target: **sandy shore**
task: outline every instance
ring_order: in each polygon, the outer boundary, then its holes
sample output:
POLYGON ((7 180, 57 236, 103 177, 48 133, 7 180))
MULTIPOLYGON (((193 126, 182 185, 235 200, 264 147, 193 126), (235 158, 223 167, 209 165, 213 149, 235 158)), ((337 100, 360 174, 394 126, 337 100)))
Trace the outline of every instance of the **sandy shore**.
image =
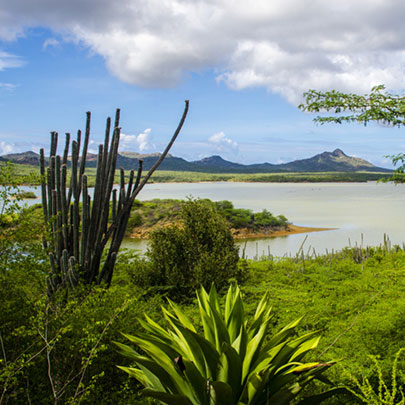
POLYGON ((291 235, 295 234, 315 232, 333 230, 337 228, 326 228, 306 227, 290 224, 287 229, 283 229, 271 230, 267 232, 253 232, 248 229, 233 229, 232 232, 235 239, 256 239, 254 238, 260 239, 272 237, 278 237, 291 235))
MULTIPOLYGON (((306 227, 290 224, 287 229, 279 229, 266 231, 256 232, 246 228, 238 229, 231 229, 232 233, 235 239, 261 239, 265 238, 286 236, 295 234, 315 232, 331 230, 338 229, 336 228, 326 228, 306 227)), ((145 229, 145 228, 140 227, 134 229, 132 233, 128 236, 131 238, 138 239, 148 239, 149 233, 154 227, 145 229)))

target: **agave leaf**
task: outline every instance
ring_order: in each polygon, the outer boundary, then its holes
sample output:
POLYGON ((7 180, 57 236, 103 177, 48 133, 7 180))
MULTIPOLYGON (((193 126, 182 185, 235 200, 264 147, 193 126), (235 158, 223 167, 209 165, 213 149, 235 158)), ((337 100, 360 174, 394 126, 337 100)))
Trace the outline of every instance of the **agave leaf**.
POLYGON ((179 321, 187 328, 193 331, 193 332, 197 332, 194 326, 188 316, 181 310, 179 306, 172 301, 168 299, 168 302, 171 307, 174 311, 179 321))
POLYGON ((234 286, 235 285, 231 284, 228 290, 225 301, 224 314, 224 319, 226 324, 228 324, 228 320, 235 302, 235 297, 238 292, 239 294, 239 288, 234 286))
POLYGON ((156 376, 167 390, 171 392, 188 392, 189 394, 190 389, 180 372, 175 366, 174 361, 174 357, 169 357, 167 353, 158 346, 152 340, 148 341, 140 339, 138 340, 132 336, 132 340, 142 348, 150 358, 143 356, 138 356, 137 358, 133 358, 139 367, 143 366, 156 376))
POLYGON ((271 381, 269 388, 271 394, 277 398, 278 394, 289 392, 292 398, 296 396, 304 387, 306 385, 320 374, 327 370, 334 362, 324 364, 316 363, 309 363, 297 366, 281 374, 276 375, 271 381))
POLYGON ((184 353, 184 357, 189 360, 194 362, 200 373, 208 377, 215 377, 219 355, 213 346, 208 341, 201 337, 196 333, 186 328, 174 319, 172 323, 176 331, 176 335, 181 339, 187 349, 184 353))
POLYGON ((126 357, 127 357, 131 359, 135 359, 139 357, 141 355, 131 347, 127 345, 117 342, 114 341, 113 343, 119 348, 119 352, 126 357))
POLYGON ((330 398, 335 395, 343 393, 348 393, 349 391, 344 387, 336 387, 324 392, 320 394, 310 396, 306 397, 300 401, 297 405, 316 405, 321 403, 325 400, 330 398))
POLYGON ((218 351, 221 351, 222 342, 226 342, 230 344, 229 334, 223 319, 218 311, 215 307, 219 303, 215 303, 215 300, 217 300, 217 296, 215 288, 211 290, 212 296, 208 296, 208 295, 202 287, 201 292, 198 296, 198 300, 200 308, 200 312, 203 323, 204 330, 206 339, 215 345, 218 351), (210 298, 214 302, 212 303, 210 302, 210 298))
POLYGON ((246 354, 246 352, 248 340, 245 323, 244 322, 241 326, 240 332, 238 337, 232 342, 232 347, 236 350, 240 357, 243 362, 243 360, 246 354))
POLYGON ((269 308, 269 305, 270 295, 269 291, 266 291, 266 292, 260 301, 256 309, 254 317, 254 321, 259 318, 264 311, 269 308))
POLYGON ((237 293, 234 297, 232 304, 228 309, 229 312, 228 317, 225 313, 225 321, 228 331, 231 344, 239 335, 242 327, 244 323, 245 317, 243 303, 240 296, 240 293, 237 293))
POLYGON ((242 381, 245 381, 251 370, 251 366, 253 365, 255 361, 258 357, 260 353, 261 346, 265 337, 269 324, 267 320, 267 322, 263 322, 257 333, 247 344, 246 354, 243 360, 242 375, 242 381))
POLYGON ((220 313, 219 299, 218 294, 216 290, 215 285, 216 284, 212 283, 209 293, 209 302, 212 308, 213 308, 218 312, 216 313, 220 313))
MULTIPOLYGON (((121 369, 127 373, 131 376, 137 379, 141 384, 145 386, 149 386, 149 387, 153 385, 153 383, 146 375, 142 370, 135 368, 132 367, 116 366, 121 369)), ((160 384, 159 380, 157 379, 156 379, 159 384, 160 384)))
POLYGON ((303 357, 303 355, 307 352, 316 348, 317 347, 320 340, 320 336, 318 336, 304 342, 295 350, 293 355, 290 357, 290 361, 298 360, 303 357))
POLYGON ((213 404, 218 405, 228 405, 232 403, 230 399, 232 396, 232 390, 229 384, 226 383, 221 381, 215 381, 210 383, 211 388, 212 387, 210 391, 211 395, 211 400, 213 404))
POLYGON ((171 360, 179 355, 180 350, 173 338, 169 341, 165 339, 163 340, 156 336, 150 335, 139 334, 139 337, 132 337, 131 341, 136 344, 144 350, 149 353, 151 345, 157 348, 150 354, 154 356, 152 357, 160 356, 159 351, 163 356, 167 356, 171 360))
POLYGON ((255 312, 254 318, 252 323, 248 329, 248 338, 250 339, 257 333, 261 326, 263 322, 268 322, 271 317, 271 307, 269 304, 270 295, 268 291, 267 291, 259 303, 255 312))
POLYGON ((303 318, 304 317, 300 317, 284 327, 283 329, 274 335, 273 336, 269 341, 267 345, 268 347, 272 347, 278 345, 279 343, 295 333, 295 329, 303 318))
POLYGON ((265 351, 263 349, 253 365, 251 365, 251 372, 254 373, 259 373, 266 369, 273 364, 273 369, 274 368, 279 368, 275 366, 274 365, 274 360, 287 343, 287 341, 285 341, 274 347, 265 351))
POLYGON ((194 342, 190 342, 184 337, 184 333, 182 333, 182 330, 187 330, 187 328, 184 328, 175 316, 165 309, 162 309, 165 318, 173 329, 170 333, 170 335, 174 345, 177 347, 179 352, 182 356, 194 361, 198 361, 197 357, 199 356, 199 352, 193 352, 191 346, 194 342))
POLYGON ((147 379, 152 383, 153 383, 156 378, 159 382, 158 385, 171 392, 178 392, 178 388, 184 385, 181 381, 180 384, 174 380, 178 379, 174 367, 171 367, 172 370, 168 370, 164 367, 154 361, 143 356, 139 356, 135 361, 138 366, 142 371, 147 379))
MULTIPOLYGON (((279 368, 291 362, 290 358, 293 358, 295 352, 299 346, 311 337, 314 333, 310 333, 290 341, 286 340, 286 343, 272 360, 273 372, 270 374, 277 373, 279 368)), ((265 350, 269 349, 267 344, 265 350)))
POLYGON ((199 371, 192 362, 187 360, 183 360, 184 364, 184 374, 191 386, 194 392, 194 397, 199 405, 209 405, 209 397, 207 389, 207 380, 199 371))
POLYGON ((164 343, 159 340, 152 337, 148 337, 144 338, 135 336, 127 335, 123 335, 136 344, 145 352, 152 358, 156 360, 161 364, 171 364, 174 357, 177 357, 178 353, 174 351, 168 346, 164 343))
POLYGON ((206 339, 211 343, 215 345, 215 335, 213 322, 211 321, 210 312, 209 300, 208 295, 202 287, 200 292, 197 291, 197 298, 201 320, 203 325, 204 335, 205 339, 206 339))
POLYGON ((197 401, 193 403, 190 399, 183 395, 177 395, 171 394, 164 392, 157 391, 149 389, 144 389, 143 391, 142 389, 142 394, 147 397, 151 397, 156 399, 165 404, 172 405, 198 405, 197 401))
POLYGON ((250 374, 249 380, 247 381, 246 386, 246 391, 243 396, 245 400, 245 403, 249 404, 253 404, 254 403, 254 399, 257 395, 259 393, 263 391, 262 386, 263 388, 263 379, 259 374, 255 373, 254 374, 250 374), (246 393, 247 395, 247 402, 246 399, 246 393))
POLYGON ((231 387, 233 402, 231 403, 236 403, 241 393, 242 389, 241 381, 242 371, 242 363, 241 359, 236 351, 233 347, 226 343, 224 343, 222 349, 222 353, 219 362, 219 368, 217 376, 217 380, 228 383, 231 387))
POLYGON ((169 341, 171 340, 171 337, 167 330, 162 327, 157 323, 150 318, 145 313, 145 322, 143 319, 139 319, 139 321, 142 327, 149 333, 156 336, 169 341))

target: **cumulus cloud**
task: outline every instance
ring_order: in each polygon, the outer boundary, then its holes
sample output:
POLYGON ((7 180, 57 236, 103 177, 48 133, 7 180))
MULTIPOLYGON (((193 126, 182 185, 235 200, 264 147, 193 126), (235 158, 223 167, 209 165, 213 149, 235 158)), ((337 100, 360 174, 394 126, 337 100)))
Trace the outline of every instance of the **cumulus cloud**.
MULTIPOLYGON (((107 0, 72 0, 68 2, 60 0, 20 0, 4 4, 0 13, 0 38, 10 40, 22 35, 29 26, 48 26, 60 35, 83 44, 104 57, 111 72, 125 82, 143 86, 171 86, 176 84, 185 73, 213 69, 217 72, 217 80, 236 90, 259 86, 281 95, 296 104, 303 91, 311 88, 324 89, 337 88, 345 91, 366 92, 374 85, 384 83, 392 90, 400 90, 404 88, 405 44, 405 26, 403 22, 405 3, 399 0, 342 0, 334 3, 318 0, 307 2, 300 0, 256 0, 255 7, 244 0, 124 0, 118 3, 107 0)), ((0 53, 0 70, 3 59, 0 53)))
POLYGON ((153 142, 153 137, 150 128, 147 128, 141 133, 137 135, 128 135, 121 133, 120 140, 120 149, 126 151, 134 151, 143 153, 150 152, 156 148, 153 142))
POLYGON ((225 156, 234 155, 238 154, 239 150, 239 146, 237 142, 233 141, 232 139, 225 135, 225 133, 221 131, 212 135, 208 140, 211 145, 214 146, 215 151, 218 153, 224 154, 225 156))

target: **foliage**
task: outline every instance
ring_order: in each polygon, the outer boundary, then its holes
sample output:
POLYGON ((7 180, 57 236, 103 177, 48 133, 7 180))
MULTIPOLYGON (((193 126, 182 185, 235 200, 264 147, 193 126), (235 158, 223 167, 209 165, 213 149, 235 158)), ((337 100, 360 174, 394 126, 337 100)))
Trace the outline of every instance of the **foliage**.
MULTIPOLYGON (((315 253, 310 257, 305 255, 305 259, 287 258, 258 261, 248 261, 250 278, 246 283, 244 289, 247 307, 255 306, 257 295, 270 288, 274 310, 278 317, 277 324, 284 324, 299 316, 304 307, 307 314, 301 323, 303 330, 322 330, 324 347, 319 353, 328 353, 329 357, 341 359, 346 370, 357 378, 368 377, 374 390, 378 390, 378 383, 373 377, 372 369, 365 365, 368 355, 379 356, 384 381, 390 381, 392 358, 403 345, 405 334, 403 324, 405 305, 402 292, 405 287, 405 251, 397 246, 390 250, 388 246, 372 248, 348 248, 339 253, 322 255, 315 253)), ((333 368, 330 372, 332 379, 343 385, 349 385, 351 380, 337 369, 333 368)), ((397 374, 398 386, 405 386, 405 375, 401 373, 397 374)), ((356 402, 351 398, 344 401, 328 401, 332 404, 351 404, 356 402)))
POLYGON ((16 178, 16 167, 10 162, 6 162, 0 165, 0 224, 5 225, 13 220, 13 215, 20 209, 22 197, 18 186, 18 182, 16 178))
MULTIPOLYGON (((0 256, 9 257, 11 259, 16 250, 24 250, 33 241, 37 240, 43 229, 40 219, 40 213, 36 207, 26 208, 22 201, 24 195, 20 188, 20 184, 18 174, 18 167, 9 162, 0 164, 0 256)), ((35 176, 28 174, 27 179, 33 179, 35 176)))
MULTIPOLYGON (((145 399, 139 399, 140 384, 116 368, 115 364, 131 365, 130 360, 125 364, 110 342, 120 340, 120 330, 136 336, 141 328, 136 319, 146 313, 156 322, 163 323, 159 308, 164 302, 161 296, 133 284, 136 271, 132 274, 134 253, 130 251, 119 253, 114 279, 109 290, 95 288, 87 295, 70 295, 62 306, 54 306, 46 313, 47 303, 44 299, 45 277, 49 270, 49 264, 37 239, 30 237, 0 257, 0 332, 4 350, 0 346, 0 403, 55 403, 48 373, 48 365, 60 396, 58 403, 72 403, 81 377, 86 369, 75 401, 85 404, 132 403, 145 404, 145 399), (48 342, 51 346, 48 359, 44 334, 48 330, 48 342)), ((295 330, 301 335, 317 329, 323 338, 312 354, 315 359, 329 358, 340 359, 346 373, 338 367, 331 367, 328 372, 329 379, 340 385, 353 385, 349 374, 361 382, 366 377, 377 394, 379 384, 374 371, 367 361, 369 355, 378 357, 383 380, 388 386, 392 379, 392 359, 405 342, 403 291, 405 287, 405 253, 403 248, 387 244, 380 247, 361 249, 345 249, 338 253, 321 254, 317 252, 298 258, 269 258, 259 261, 244 261, 249 276, 242 286, 245 315, 252 320, 261 296, 269 289, 273 308, 271 331, 279 330, 305 313, 295 330)), ((198 306, 190 300, 182 303, 181 307, 196 326, 198 321, 198 306)), ((352 395, 343 397, 332 397, 325 403, 337 405, 359 403, 352 395)), ((405 387, 404 363, 401 356, 397 364, 397 387, 405 387)), ((305 395, 318 395, 323 389, 315 383, 305 387, 305 395)), ((25 230, 35 228, 28 221, 33 215, 27 214, 25 230)))
POLYGON ((400 349, 396 354, 393 362, 391 374, 391 382, 388 384, 384 381, 382 371, 377 359, 375 356, 369 356, 372 363, 371 368, 377 373, 378 387, 376 390, 370 382, 369 378, 365 377, 364 376, 361 382, 355 377, 351 375, 348 375, 352 383, 355 384, 355 388, 349 388, 350 392, 365 404, 372 405, 405 405, 405 398, 403 388, 398 385, 397 377, 398 369, 398 361, 400 356, 405 349, 400 349))
MULTIPOLYGON (((332 116, 317 116, 314 121, 322 124, 329 123, 357 122, 366 125, 369 121, 374 121, 389 125, 401 127, 405 125, 405 95, 400 95, 392 94, 386 91, 384 85, 380 85, 372 88, 371 92, 365 95, 347 94, 333 90, 329 92, 322 92, 314 90, 310 90, 304 94, 305 102, 299 106, 300 110, 311 112, 327 112, 331 111, 338 115, 332 116), (351 114, 346 114, 346 112, 351 112, 351 114)), ((386 181, 393 181, 397 183, 401 183, 405 182, 405 154, 401 154, 386 156, 392 159, 394 166, 400 164, 395 171, 393 176, 389 178, 385 178, 386 181)))
POLYGON ((405 96, 401 96, 389 93, 385 89, 385 85, 380 85, 372 88, 371 92, 365 95, 347 94, 333 90, 328 92, 322 92, 314 90, 310 90, 304 94, 305 102, 298 107, 303 111, 314 112, 330 111, 340 115, 334 116, 320 116, 314 119, 321 124, 331 122, 335 123, 350 122, 357 122, 366 124, 371 121, 378 121, 382 123, 397 126, 405 125, 405 96), (346 112, 352 112, 352 114, 343 114, 346 112))
POLYGON ((254 224, 255 228, 281 227, 286 228, 288 225, 288 221, 285 216, 281 215, 277 217, 275 217, 269 212, 265 209, 260 213, 255 213, 254 216, 254 224))
POLYGON ((180 213, 181 226, 172 225, 155 230, 150 235, 150 244, 146 255, 149 260, 140 264, 138 284, 145 286, 171 286, 174 293, 187 296, 193 290, 201 285, 206 287, 215 282, 219 289, 223 288, 232 277, 241 280, 242 276, 239 272, 238 265, 238 249, 234 241, 227 222, 214 208, 211 204, 201 200, 190 200, 182 205, 180 213))
MULTIPOLYGON (((149 201, 136 201, 131 211, 131 215, 127 227, 127 233, 131 233, 136 227, 141 227, 145 230, 159 226, 165 226, 181 222, 181 209, 186 202, 184 200, 170 199, 154 199, 149 201)), ((266 210, 264 210, 260 213, 255 213, 251 210, 245 209, 234 208, 232 202, 226 200, 218 201, 212 201, 208 199, 202 200, 214 209, 228 221, 231 228, 236 229, 245 228, 253 230, 258 230, 262 228, 284 228, 288 226, 288 220, 282 215, 276 217, 266 210)))
POLYGON ((312 332, 298 337, 294 336, 299 320, 290 323, 279 332, 269 337, 272 316, 268 293, 264 295, 258 305, 254 317, 248 325, 239 288, 231 285, 225 298, 225 308, 221 311, 218 294, 212 285, 209 295, 203 287, 197 295, 199 310, 204 332, 203 337, 182 310, 174 302, 169 301, 172 312, 163 308, 163 314, 169 325, 169 329, 158 324, 146 315, 146 320, 141 322, 145 332, 135 336, 125 335, 131 342, 136 344, 145 354, 141 354, 129 346, 117 343, 123 354, 133 360, 138 367, 120 367, 126 372, 137 379, 147 388, 143 390, 144 395, 152 397, 165 404, 248 404, 252 405, 269 403, 288 404, 299 394, 303 387, 326 370, 332 363, 322 363, 316 362, 302 363, 303 357, 318 344, 319 338, 312 332))
POLYGON ((157 298, 146 302, 138 301, 125 286, 113 286, 108 290, 97 288, 79 298, 70 295, 63 306, 56 306, 44 299, 45 281, 48 264, 46 260, 38 261, 38 255, 13 257, 13 263, 4 264, 0 270, 0 293, 3 298, 0 302, 0 336, 1 340, 0 363, 0 403, 24 404, 28 403, 43 404, 73 403, 94 404, 118 404, 137 403, 138 389, 136 382, 128 378, 115 367, 120 358, 113 349, 111 341, 119 339, 119 331, 124 329, 136 333, 137 326, 132 319, 145 311, 154 316, 161 301, 157 298))
POLYGON ((19 197, 22 199, 35 199, 37 198, 36 194, 32 191, 20 191, 19 193, 19 197))

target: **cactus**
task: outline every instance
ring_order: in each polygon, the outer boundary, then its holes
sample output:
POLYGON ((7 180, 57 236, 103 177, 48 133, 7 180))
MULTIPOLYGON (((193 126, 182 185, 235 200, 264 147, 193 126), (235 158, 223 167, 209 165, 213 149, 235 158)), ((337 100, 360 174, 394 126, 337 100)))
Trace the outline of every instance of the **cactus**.
POLYGON ((140 160, 136 176, 134 169, 130 172, 128 184, 125 183, 125 171, 120 168, 120 182, 118 190, 113 189, 120 134, 119 121, 121 112, 117 108, 112 136, 110 141, 111 119, 107 118, 104 144, 99 146, 94 194, 92 200, 88 192, 87 177, 85 173, 87 152, 90 134, 91 113, 87 111, 86 127, 81 157, 79 155, 82 135, 80 129, 77 134, 77 139, 71 142, 71 172, 70 183, 67 182, 67 169, 70 140, 70 133, 66 134, 63 157, 57 155, 58 132, 52 132, 49 161, 46 169, 44 149, 40 150, 41 189, 44 220, 48 231, 48 237, 43 239, 44 248, 49 252, 51 268, 47 281, 47 290, 49 297, 61 287, 74 288, 81 282, 89 284, 104 284, 107 288, 111 283, 116 257, 124 236, 132 205, 136 197, 166 156, 178 135, 186 118, 189 104, 186 99, 183 114, 176 130, 161 156, 142 179, 142 160, 140 160), (103 252, 108 249, 104 262, 102 262, 103 252))

